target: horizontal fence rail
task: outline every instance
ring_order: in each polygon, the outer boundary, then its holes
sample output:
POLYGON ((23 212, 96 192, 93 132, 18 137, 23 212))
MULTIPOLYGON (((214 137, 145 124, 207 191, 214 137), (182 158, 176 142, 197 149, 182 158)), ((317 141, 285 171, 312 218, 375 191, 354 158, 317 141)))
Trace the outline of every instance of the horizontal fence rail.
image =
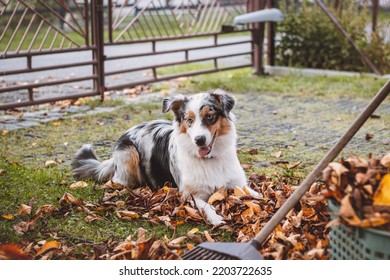
MULTIPOLYGON (((174 43, 170 44, 173 48, 161 50, 156 50, 159 41, 150 41, 149 46, 151 50, 141 53, 126 54, 106 57, 105 61, 108 62, 118 61, 135 58, 141 59, 149 57, 157 57, 163 55, 171 55, 177 58, 173 61, 168 61, 152 63, 144 63, 144 65, 137 67, 123 67, 117 70, 106 70, 105 74, 108 79, 110 76, 139 71, 147 71, 152 77, 146 80, 147 83, 172 79, 172 77, 188 76, 215 72, 224 70, 250 66, 252 63, 251 39, 248 35, 240 37, 240 41, 222 42, 218 42, 218 38, 219 34, 214 34, 210 43, 207 43, 201 46, 177 48, 175 45, 180 44, 180 40, 175 39, 171 39, 174 43), (199 70, 190 70, 182 71, 177 75, 158 75, 158 69, 182 65, 188 65, 205 62, 198 65, 199 70), (239 50, 230 51, 226 54, 219 54, 218 50, 222 48, 234 47, 240 46, 239 50), (224 59, 237 58, 234 64, 222 66, 220 62, 224 59), (190 58, 196 51, 203 51, 201 56, 190 58), (243 60, 247 62, 242 63, 243 60)), ((107 90, 118 89, 122 86, 129 87, 145 83, 143 78, 138 81, 133 81, 130 83, 119 85, 107 86, 107 90)), ((198 36, 199 38, 210 37, 209 35, 198 36)))
POLYGON ((174 78, 215 72, 223 70, 244 67, 252 64, 251 44, 252 40, 248 26, 233 31, 230 35, 234 35, 238 32, 246 32, 246 37, 235 42, 218 42, 219 36, 223 34, 221 26, 232 25, 235 16, 244 13, 248 10, 248 0, 173 0, 169 1, 153 0, 134 0, 130 7, 126 2, 108 1, 107 13, 108 33, 105 39, 106 46, 113 46, 141 44, 148 44, 146 51, 136 50, 130 53, 119 54, 111 52, 107 47, 104 55, 106 86, 106 90, 115 90, 125 87, 130 87, 142 84, 166 80, 174 78), (115 69, 108 69, 114 62, 125 64, 127 60, 130 64, 135 58, 145 60, 149 57, 157 57, 153 63, 146 63, 142 65, 121 65, 115 69), (129 82, 110 81, 111 77, 126 74, 134 75, 141 71, 146 73, 149 78, 141 77, 134 78, 129 82), (222 55, 218 53, 218 48, 241 45, 241 50, 243 44, 247 44, 246 50, 232 51, 228 54, 222 55), (220 60, 239 56, 248 62, 221 66, 220 60), (178 73, 173 73, 162 75, 158 71, 163 68, 167 69, 182 65, 184 68, 178 73), (191 40, 211 40, 201 46, 180 46, 191 40), (199 50, 206 50, 201 57, 191 58, 191 54, 199 50), (168 49, 158 50, 162 42, 171 44, 168 49), (198 63, 197 70, 185 69, 185 65, 192 65, 198 63), (175 56, 175 58, 162 59, 163 55, 175 56))
POLYGON ((234 17, 241 14, 263 8, 266 0, 103 0, 35 0, 0 0, 0 110, 90 96, 104 97, 104 92, 108 90, 118 90, 128 87, 182 77, 253 66, 254 61, 261 61, 256 56, 254 38, 260 34, 254 25, 237 27, 233 26, 234 17))

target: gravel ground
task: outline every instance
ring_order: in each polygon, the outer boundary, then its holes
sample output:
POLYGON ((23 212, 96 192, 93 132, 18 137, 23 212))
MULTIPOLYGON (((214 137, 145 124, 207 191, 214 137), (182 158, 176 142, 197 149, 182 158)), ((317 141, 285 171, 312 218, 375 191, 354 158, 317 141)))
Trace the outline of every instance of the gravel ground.
MULTIPOLYGON (((309 165, 317 163, 327 151, 349 127, 353 121, 369 102, 365 99, 352 99, 345 97, 329 99, 322 97, 297 97, 290 95, 281 95, 269 94, 264 93, 250 93, 238 96, 239 104, 236 113, 238 121, 239 147, 251 147, 257 149, 267 156, 278 151, 288 156, 290 161, 302 161, 309 165)), ((368 120, 347 146, 341 155, 346 156, 352 153, 367 157, 370 152, 378 156, 390 151, 390 103, 385 101, 375 112, 375 117, 368 120)), ((265 157, 265 161, 260 161, 256 164, 264 167, 269 166, 269 157, 265 157)))

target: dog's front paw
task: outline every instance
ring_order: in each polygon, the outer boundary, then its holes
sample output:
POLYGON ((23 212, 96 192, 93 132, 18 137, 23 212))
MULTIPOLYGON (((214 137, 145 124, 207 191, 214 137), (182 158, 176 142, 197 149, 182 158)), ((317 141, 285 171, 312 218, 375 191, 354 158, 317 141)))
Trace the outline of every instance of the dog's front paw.
POLYGON ((194 197, 194 201, 196 205, 196 206, 201 212, 204 211, 205 216, 210 223, 215 226, 220 225, 225 223, 225 220, 224 222, 223 217, 217 214, 215 208, 204 200, 198 197, 194 197))
POLYGON ((247 193, 249 192, 250 195, 255 198, 262 198, 262 195, 256 191, 252 189, 249 187, 244 187, 244 191, 247 193))
POLYGON ((215 213, 211 214, 209 213, 207 216, 208 221, 214 226, 216 226, 221 225, 226 223, 223 218, 223 217, 215 213))

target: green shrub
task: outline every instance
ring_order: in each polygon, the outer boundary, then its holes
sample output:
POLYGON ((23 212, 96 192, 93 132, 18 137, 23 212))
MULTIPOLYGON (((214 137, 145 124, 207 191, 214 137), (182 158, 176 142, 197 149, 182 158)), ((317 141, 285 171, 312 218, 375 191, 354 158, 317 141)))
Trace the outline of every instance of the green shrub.
POLYGON ((390 42, 385 42, 384 37, 380 34, 375 33, 371 36, 371 40, 367 40, 360 42, 361 47, 367 55, 383 74, 390 74, 390 42))
MULTIPOLYGON (((275 60, 277 65, 327 69, 366 72, 371 70, 365 66, 359 56, 346 39, 317 5, 304 4, 298 9, 287 9, 285 19, 277 27, 276 54, 275 60)), ((353 10, 354 6, 350 5, 344 9, 342 17, 340 21, 351 37, 355 41, 359 48, 363 50, 378 68, 384 73, 390 72, 390 43, 385 43, 383 37, 376 33, 368 37, 366 25, 371 20, 367 10, 363 10, 357 16, 357 11, 353 10)))

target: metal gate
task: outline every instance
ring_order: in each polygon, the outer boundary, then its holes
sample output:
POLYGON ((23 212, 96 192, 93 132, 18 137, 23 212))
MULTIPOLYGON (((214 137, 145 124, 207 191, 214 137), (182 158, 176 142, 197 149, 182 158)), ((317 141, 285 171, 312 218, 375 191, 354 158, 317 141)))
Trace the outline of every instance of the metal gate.
POLYGON ((4 109, 97 95, 104 97, 104 91, 112 90, 185 76, 258 65, 257 70, 261 71, 261 43, 263 34, 259 24, 237 28, 232 26, 234 16, 265 7, 265 0, 51 0, 0 0, 0 109, 4 109), (186 64, 185 68, 179 66, 186 64))

